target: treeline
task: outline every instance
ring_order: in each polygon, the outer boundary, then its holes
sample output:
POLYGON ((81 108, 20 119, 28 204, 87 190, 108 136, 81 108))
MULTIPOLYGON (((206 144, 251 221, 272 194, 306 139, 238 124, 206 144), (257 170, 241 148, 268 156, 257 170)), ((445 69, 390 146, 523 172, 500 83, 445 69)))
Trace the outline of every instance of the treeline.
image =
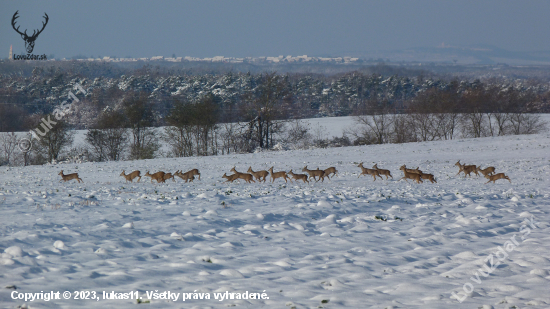
POLYGON ((398 143, 439 140, 449 140, 455 138, 476 138, 480 137, 539 133, 546 129, 546 124, 539 114, 532 113, 533 106, 537 101, 536 96, 532 93, 520 91, 512 87, 503 88, 497 85, 488 85, 480 84, 461 90, 459 83, 453 82, 445 89, 431 88, 404 102, 403 106, 397 107, 386 101, 366 101, 356 113, 356 127, 346 132, 355 138, 355 144, 371 144, 398 143))
MULTIPOLYGON (((64 100, 68 98, 76 83, 86 89, 86 94, 77 96, 80 101, 73 105, 76 112, 65 118, 74 129, 88 129, 93 125, 93 121, 105 107, 116 105, 133 93, 146 93, 152 104, 155 117, 155 126, 167 125, 165 118, 177 98, 195 102, 210 92, 215 97, 216 103, 223 112, 221 122, 242 121, 245 117, 238 111, 248 104, 246 97, 260 87, 267 76, 275 73, 261 73, 257 74, 232 72, 212 74, 171 73, 146 66, 132 71, 126 76, 114 67, 112 73, 106 73, 106 77, 94 75, 91 65, 90 72, 79 67, 75 68, 35 67, 30 77, 0 75, 0 103, 25 114, 49 114, 64 100)), ((366 101, 373 100, 386 101, 396 106, 402 106, 405 102, 430 89, 438 89, 443 90, 454 87, 452 83, 458 83, 459 93, 471 88, 490 86, 505 88, 512 87, 522 93, 532 94, 534 102, 529 106, 530 112, 550 112, 550 84, 531 80, 489 80, 485 82, 464 80, 455 80, 430 74, 408 75, 385 75, 360 71, 334 75, 308 74, 275 74, 281 77, 282 89, 289 94, 287 111, 299 117, 352 116, 366 101)), ((381 72, 392 72, 379 68, 381 72)))
POLYGON ((460 137, 474 137, 537 133, 544 129, 544 124, 534 112, 547 111, 550 95, 547 85, 518 82, 506 85, 496 81, 488 83, 438 79, 414 78, 394 76, 367 75, 357 72, 336 76, 294 75, 272 73, 152 77, 148 75, 124 76, 117 79, 90 79, 54 74, 46 78, 39 71, 33 79, 15 79, 7 83, 4 79, 0 107, 0 132, 17 132, 33 130, 32 146, 29 151, 14 155, 21 144, 21 134, 0 133, 0 163, 15 165, 41 164, 65 159, 99 161, 145 159, 159 157, 205 156, 285 147, 284 143, 298 148, 427 141, 460 137), (354 114, 358 123, 343 136, 328 140, 296 119, 354 114), (86 128, 85 146, 73 147, 75 128, 86 128), (48 100, 67 98, 66 110, 60 115, 54 105, 47 105, 48 100), (45 100, 41 103, 21 103, 20 94, 30 95, 28 99, 45 100), (76 84, 86 89, 84 93, 73 94, 76 84))

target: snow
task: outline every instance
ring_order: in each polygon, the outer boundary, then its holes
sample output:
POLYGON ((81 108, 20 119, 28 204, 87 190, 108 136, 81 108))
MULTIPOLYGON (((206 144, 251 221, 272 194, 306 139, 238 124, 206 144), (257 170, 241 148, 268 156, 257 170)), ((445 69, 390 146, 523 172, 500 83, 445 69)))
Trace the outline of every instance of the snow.
POLYGON ((9 308, 25 305, 29 308, 76 308, 81 307, 134 308, 137 299, 103 299, 103 292, 127 293, 138 291, 144 306, 155 308, 224 308, 233 306, 251 308, 449 308, 453 307, 476 308, 546 308, 550 306, 548 288, 550 277, 550 134, 513 136, 416 143, 270 152, 223 156, 157 159, 153 160, 16 167, 0 167, 0 305, 9 308), (306 165, 310 168, 336 166, 339 175, 323 182, 285 182, 280 179, 263 183, 225 183, 221 176, 235 166, 238 171, 267 169, 300 171, 306 165), (122 170, 163 171, 187 170, 198 167, 202 178, 189 183, 168 181, 164 184, 151 183, 147 177, 140 183, 127 183, 119 175, 122 170), (486 178, 456 176, 458 169, 454 164, 459 158, 463 163, 494 167, 511 178, 486 185, 486 178), (95 292, 99 300, 84 299, 34 300, 11 299, 14 293, 41 293, 79 291, 95 292), (404 164, 434 174, 438 182, 418 184, 404 181, 399 167, 404 164), (360 161, 368 168, 374 164, 391 171, 394 179, 384 180, 360 177, 360 161), (58 173, 61 168, 67 173, 77 172, 85 183, 60 183, 58 173), (183 294, 177 300, 161 299, 164 291, 183 294), (464 299, 461 305, 452 294, 464 299))

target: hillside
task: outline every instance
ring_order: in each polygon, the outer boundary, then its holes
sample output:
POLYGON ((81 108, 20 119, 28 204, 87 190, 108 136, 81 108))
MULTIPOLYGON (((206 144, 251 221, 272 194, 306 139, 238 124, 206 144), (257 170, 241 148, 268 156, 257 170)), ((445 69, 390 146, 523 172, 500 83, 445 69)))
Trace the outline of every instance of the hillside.
POLYGON ((237 155, 19 167, 0 167, 0 304, 9 309, 25 304, 30 308, 76 308, 80 307, 135 308, 137 299, 103 300, 103 294, 137 292, 142 301, 152 298, 147 308, 225 308, 229 307, 262 308, 449 308, 453 307, 482 308, 548 308, 550 301, 547 291, 550 277, 550 188, 550 134, 511 136, 432 142, 254 153, 237 155), (239 171, 269 169, 300 172, 305 165, 312 169, 335 166, 339 175, 323 182, 293 183, 277 179, 274 183, 225 183, 221 176, 233 167, 239 171), (202 178, 191 183, 169 180, 163 184, 151 183, 146 176, 138 183, 125 183, 120 171, 184 171, 199 168, 202 178), (485 178, 457 176, 456 160, 485 167, 492 166, 512 179, 488 184, 485 178), (404 164, 435 175, 437 183, 404 181, 399 167, 404 164), (42 292, 70 291, 72 299, 24 301, 11 296, 42 292), (370 168, 374 164, 391 171, 393 179, 376 179, 359 175, 359 162, 370 168), (242 298, 244 293, 265 293, 263 299, 219 299, 226 291, 242 298), (61 169, 66 173, 78 172, 84 183, 59 182, 61 169), (167 291, 179 296, 176 301, 155 298, 152 294, 167 291), (98 299, 74 300, 74 291, 89 291, 81 295, 98 299), (451 294, 462 298, 462 305, 451 294))

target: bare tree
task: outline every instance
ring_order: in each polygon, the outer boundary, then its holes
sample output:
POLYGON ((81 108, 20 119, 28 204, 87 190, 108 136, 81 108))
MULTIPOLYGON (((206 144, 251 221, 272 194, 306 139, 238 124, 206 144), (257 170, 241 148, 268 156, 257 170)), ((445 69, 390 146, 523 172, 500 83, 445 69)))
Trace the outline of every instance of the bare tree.
POLYGON ((18 139, 17 135, 13 132, 8 133, 4 133, 0 132, 0 149, 2 153, 0 157, 0 165, 14 165, 14 153, 18 145, 18 139))
POLYGON ((121 160, 128 143, 128 137, 127 130, 125 127, 125 118, 121 112, 105 110, 100 116, 94 128, 89 130, 86 135, 86 142, 91 145, 97 161, 116 161, 121 160))
POLYGON ((487 132, 487 120, 488 122, 486 111, 487 104, 491 99, 487 93, 480 87, 478 88, 469 90, 469 92, 465 93, 462 98, 462 102, 464 109, 461 119, 461 125, 463 136, 476 138, 486 136, 487 132))
POLYGON ((261 75, 259 81, 259 85, 254 89, 243 96, 247 103, 243 112, 249 120, 251 129, 254 134, 250 137, 256 140, 260 148, 269 148, 273 146, 273 135, 283 127, 275 121, 278 119, 282 119, 292 99, 288 84, 288 76, 281 76, 274 73, 266 73, 261 75))
POLYGON ((154 129, 150 127, 154 124, 154 117, 151 103, 149 103, 147 96, 144 92, 138 95, 134 95, 124 100, 123 104, 124 108, 124 114, 127 120, 126 125, 131 129, 132 139, 130 153, 130 159, 149 159, 154 158, 156 152, 159 148, 158 137, 154 129))
POLYGON ((197 155, 205 156, 211 154, 215 154, 216 152, 214 145, 215 138, 213 137, 218 119, 218 107, 212 94, 208 94, 200 99, 199 102, 195 103, 193 107, 195 109, 193 123, 195 127, 195 138, 197 155), (209 147, 211 151, 209 152, 209 147))
POLYGON ((546 130, 547 125, 546 121, 545 123, 538 114, 515 113, 510 114, 510 118, 512 134, 516 135, 523 134, 536 134, 546 130))
POLYGON ((286 135, 285 140, 292 141, 295 148, 299 149, 303 149, 309 146, 310 142, 312 138, 312 134, 310 133, 309 124, 303 121, 298 119, 294 119, 288 123, 288 127, 286 131, 286 135))
POLYGON ((171 154, 176 157, 181 157, 192 156, 194 152, 194 143, 193 139, 194 135, 193 130, 193 116, 194 110, 192 105, 188 102, 180 99, 176 99, 170 112, 165 119, 169 126, 164 129, 164 134, 163 139, 171 146, 171 154))
POLYGON ((246 126, 243 126, 237 123, 225 123, 221 125, 221 132, 220 137, 222 141, 222 154, 229 154, 233 152, 236 153, 244 152, 248 151, 245 140, 244 136, 246 131, 246 126))
POLYGON ((37 147, 37 163, 41 162, 43 157, 48 162, 52 162, 59 159, 61 152, 72 145, 74 138, 74 132, 70 130, 68 124, 62 120, 58 120, 56 124, 52 126, 52 128, 48 130, 44 130, 47 132, 38 140, 37 147))
POLYGON ((166 118, 167 123, 171 126, 165 128, 164 136, 164 140, 170 143, 172 155, 177 157, 197 155, 198 156, 204 156, 217 153, 217 133, 216 128, 219 110, 213 95, 210 94, 203 97, 198 102, 190 102, 178 99, 175 102, 170 112, 166 118))
POLYGON ((409 115, 397 114, 392 114, 391 117, 391 131, 389 132, 390 140, 387 142, 394 143, 401 143, 416 142, 417 138, 413 128, 411 128, 411 122, 407 119, 409 115))

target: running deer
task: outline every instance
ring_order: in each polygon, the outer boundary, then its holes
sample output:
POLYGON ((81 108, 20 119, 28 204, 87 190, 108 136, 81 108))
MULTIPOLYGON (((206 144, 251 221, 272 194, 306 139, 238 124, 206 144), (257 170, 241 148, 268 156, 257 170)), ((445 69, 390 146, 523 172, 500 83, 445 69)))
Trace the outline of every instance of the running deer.
POLYGON ((437 183, 437 181, 435 179, 433 174, 420 173, 419 176, 420 174, 421 179, 428 180, 432 182, 430 183, 437 183))
POLYGON ((266 181, 266 177, 270 174, 267 171, 263 170, 258 171, 254 172, 251 168, 251 165, 247 171, 247 172, 253 175, 258 181, 262 181, 262 177, 264 183, 266 181))
POLYGON ((459 171, 458 172, 455 176, 460 174, 460 172, 464 172, 464 173, 465 178, 467 174, 469 176, 471 177, 470 173, 473 172, 478 176, 479 176, 476 165, 470 165, 460 164, 460 160, 458 160, 456 164, 454 165, 459 167, 459 171))
POLYGON ((374 169, 370 169, 366 168, 363 166, 363 162, 362 162, 356 167, 360 167, 362 171, 358 178, 362 175, 371 175, 373 176, 373 180, 375 181, 377 176, 382 179, 384 179, 380 176, 380 172, 378 170, 374 169))
POLYGON ((141 172, 138 170, 134 171, 127 175, 126 176, 125 171, 124 169, 120 175, 121 176, 125 177, 127 183, 128 181, 133 182, 133 179, 138 178, 138 181, 136 182, 140 182, 141 178, 141 172))
POLYGON ((413 173, 415 174, 419 174, 423 172, 421 171, 420 171, 418 167, 415 169, 410 169, 406 168, 406 165, 403 165, 399 168, 404 172, 413 173))
POLYGON ((174 176, 178 176, 179 177, 187 183, 188 182, 193 182, 194 178, 195 179, 193 174, 189 173, 182 173, 179 170, 174 173, 174 176))
POLYGON ((169 179, 170 179, 174 180, 172 181, 175 182, 174 175, 171 173, 165 173, 165 175, 163 177, 165 181, 169 179))
POLYGON ((164 177, 165 173, 161 171, 157 172, 153 174, 150 174, 148 170, 144 176, 150 177, 151 178, 151 182, 152 184, 153 180, 157 180, 157 183, 161 183, 160 182, 164 183, 165 181, 164 177))
POLYGON ((62 178, 60 181, 60 182, 63 181, 65 182, 70 180, 75 179, 79 182, 77 183, 83 182, 81 178, 79 178, 78 173, 74 173, 65 175, 63 174, 63 170, 61 170, 59 174, 62 178))
POLYGON ((408 179, 411 179, 416 181, 418 183, 423 183, 422 179, 420 174, 415 173, 411 173, 405 170, 403 171, 404 175, 399 181, 403 179, 404 179, 408 182, 407 178, 408 179))
POLYGON ((495 171, 495 168, 493 167, 488 167, 484 169, 481 169, 479 166, 478 168, 477 166, 476 171, 482 173, 484 176, 493 175, 495 171))
POLYGON ((377 166, 377 164, 374 164, 373 166, 373 170, 374 169, 378 171, 380 175, 382 175, 386 176, 386 179, 388 179, 388 176, 392 178, 393 180, 393 176, 392 176, 390 171, 385 169, 379 169, 377 166))
POLYGON ((238 174, 229 175, 229 176, 224 173, 225 174, 221 177, 227 179, 226 182, 233 182, 233 181, 238 179, 238 174))
POLYGON ((305 184, 305 182, 309 183, 308 178, 308 176, 304 174, 294 174, 291 169, 288 174, 288 175, 292 177, 292 179, 297 180, 295 181, 302 180, 305 184))
POLYGON ((323 179, 323 183, 324 182, 325 172, 321 170, 317 169, 317 170, 308 170, 306 165, 302 170, 303 172, 307 172, 310 178, 314 178, 316 181, 323 179), (319 179, 315 179, 318 175, 319 179))
POLYGON ((237 171, 236 171, 235 167, 234 167, 230 170, 236 174, 234 175, 238 175, 237 177, 244 180, 248 183, 255 182, 253 179, 253 175, 245 173, 241 173, 237 171))
POLYGON ((198 179, 201 180, 200 175, 201 177, 201 175, 198 169, 194 169, 190 170, 183 174, 189 174, 193 176, 198 176, 198 179))
POLYGON ((269 173, 271 174, 272 183, 273 183, 275 179, 280 178, 284 178, 285 182, 287 182, 288 177, 285 171, 275 172, 273 172, 273 166, 269 169, 269 173))
POLYGON ((493 176, 487 175, 484 177, 490 180, 486 183, 486 184, 492 181, 494 184, 496 180, 501 179, 507 179, 511 184, 511 182, 510 178, 503 173, 497 173, 499 174, 491 175, 493 176))
POLYGON ((330 180, 330 174, 333 174, 333 176, 336 176, 338 171, 337 171, 335 167, 330 167, 324 170, 324 176, 328 177, 330 180))

